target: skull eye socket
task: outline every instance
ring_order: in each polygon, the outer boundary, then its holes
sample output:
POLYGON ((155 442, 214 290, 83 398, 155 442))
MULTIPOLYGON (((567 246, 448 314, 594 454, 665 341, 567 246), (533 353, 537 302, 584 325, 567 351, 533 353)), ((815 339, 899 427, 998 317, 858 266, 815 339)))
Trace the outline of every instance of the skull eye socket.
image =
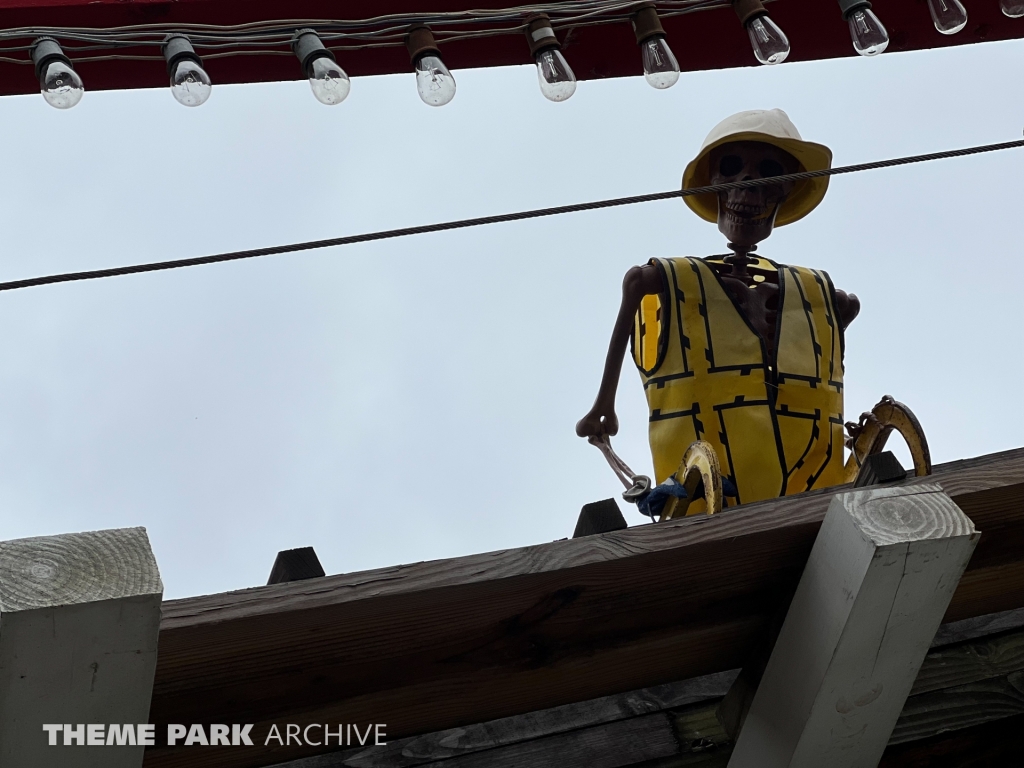
POLYGON ((785 170, 781 163, 775 160, 765 159, 760 162, 759 167, 760 175, 764 178, 768 178, 783 175, 785 170))
POLYGON ((721 175, 728 177, 737 175, 743 170, 744 164, 743 160, 739 156, 733 155, 727 155, 721 158, 719 165, 719 171, 721 175))

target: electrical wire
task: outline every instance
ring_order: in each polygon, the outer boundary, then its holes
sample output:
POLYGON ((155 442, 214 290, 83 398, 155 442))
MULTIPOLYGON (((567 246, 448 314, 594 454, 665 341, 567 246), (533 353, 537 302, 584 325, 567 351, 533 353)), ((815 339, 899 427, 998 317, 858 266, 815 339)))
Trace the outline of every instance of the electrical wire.
POLYGON ((553 207, 361 234, 349 236, 197 257, 103 269, 50 275, 0 283, 0 292, 53 284, 121 276, 284 254, 494 224, 692 196, 792 182, 979 154, 1024 147, 1024 140, 1007 142, 871 162, 814 171, 807 171, 759 179, 744 180, 700 187, 553 207))
MULTIPOLYGON (((167 34, 176 33, 189 35, 196 50, 211 51, 205 56, 218 58, 239 55, 291 55, 290 45, 296 29, 313 28, 329 49, 337 52, 405 46, 405 34, 412 24, 428 24, 439 43, 523 33, 525 16, 539 12, 548 13, 555 29, 559 30, 627 22, 636 5, 635 0, 574 0, 573 2, 524 5, 501 9, 481 9, 453 12, 400 13, 355 20, 299 19, 270 20, 227 26, 200 24, 148 24, 106 28, 17 27, 0 30, 0 62, 28 65, 32 63, 26 53, 32 48, 31 42, 6 46, 5 41, 32 40, 40 36, 49 36, 60 40, 66 53, 76 61, 147 60, 136 52, 115 53, 120 49, 161 46, 167 34), (78 55, 97 50, 115 52, 97 56, 78 55), (26 54, 23 60, 10 55, 19 53, 26 54)), ((704 10, 730 7, 732 0, 659 0, 659 16, 668 18, 704 10)))

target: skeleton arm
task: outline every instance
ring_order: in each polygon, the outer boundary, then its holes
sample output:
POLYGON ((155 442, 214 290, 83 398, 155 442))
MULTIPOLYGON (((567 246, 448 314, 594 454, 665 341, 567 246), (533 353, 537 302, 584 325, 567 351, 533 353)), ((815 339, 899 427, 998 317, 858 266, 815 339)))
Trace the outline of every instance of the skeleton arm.
POLYGON ((618 421, 614 409, 616 393, 623 360, 636 312, 644 296, 661 293, 664 289, 664 280, 661 270, 653 264, 630 268, 623 279, 622 300, 611 337, 600 387, 593 408, 576 424, 576 433, 581 437, 614 436, 618 430, 618 421))

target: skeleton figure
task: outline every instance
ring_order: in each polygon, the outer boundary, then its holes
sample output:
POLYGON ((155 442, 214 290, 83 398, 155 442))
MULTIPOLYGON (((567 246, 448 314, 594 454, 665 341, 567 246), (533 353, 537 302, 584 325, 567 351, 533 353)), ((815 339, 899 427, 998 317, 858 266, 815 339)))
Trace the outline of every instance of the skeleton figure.
MULTIPOLYGON (((857 296, 835 289, 824 272, 778 264, 749 255, 775 228, 804 216, 819 203, 827 187, 827 179, 800 182, 787 182, 719 193, 718 200, 708 196, 683 198, 703 218, 716 221, 733 254, 709 259, 660 259, 628 270, 623 281, 622 301, 612 334, 595 406, 576 424, 577 435, 594 439, 617 434, 618 427, 614 403, 624 353, 630 340, 651 408, 651 443, 657 483, 674 474, 685 449, 694 440, 708 441, 714 448, 737 504, 842 482, 842 334, 861 310, 857 296)), ((787 173, 829 167, 832 153, 824 146, 803 141, 782 110, 740 112, 714 128, 684 177, 684 187, 780 176, 787 173)))

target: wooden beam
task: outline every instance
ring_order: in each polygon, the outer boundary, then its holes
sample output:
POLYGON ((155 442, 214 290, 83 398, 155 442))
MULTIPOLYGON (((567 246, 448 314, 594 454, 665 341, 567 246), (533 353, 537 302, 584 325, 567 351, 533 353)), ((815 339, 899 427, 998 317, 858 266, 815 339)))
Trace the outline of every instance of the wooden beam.
MULTIPOLYGON (((526 714, 413 737, 389 741, 387 745, 343 750, 327 755, 299 759, 275 768, 414 768, 450 759, 460 765, 467 755, 494 756, 506 747, 516 747, 507 754, 523 754, 520 744, 543 740, 550 744, 561 743, 551 737, 589 729, 599 729, 609 724, 720 699, 729 688, 737 671, 726 672, 572 704, 526 714)), ((552 750, 552 758, 546 762, 539 757, 534 757, 534 763, 558 765, 554 756, 565 753, 560 747, 552 750)), ((586 737, 584 743, 608 742, 604 736, 586 737)), ((618 729, 618 733, 629 734, 628 729, 618 729)), ((541 750, 531 749, 530 754, 538 755, 541 750)))
POLYGON ((807 563, 729 762, 730 768, 812 768, 823 765, 838 768, 876 765, 881 757, 929 647, 979 537, 971 521, 936 484, 908 488, 875 488, 840 494, 833 499, 807 563))
MULTIPOLYGON (((158 569, 144 528, 132 528, 0 542, 0 765, 7 767, 59 765, 63 768, 137 768, 142 764, 144 746, 117 746, 115 740, 107 741, 106 724, 130 724, 132 744, 139 740, 137 725, 147 723, 156 662, 162 590, 158 569)), ((129 736, 119 733, 125 745, 129 736)))
POLYGON ((888 748, 877 768, 992 768, 996 766, 1024 766, 1024 740, 1020 737, 1024 729, 1024 714, 966 728, 940 732, 925 740, 909 742, 888 748))
MULTIPOLYGON (((697 517, 544 545, 166 602, 152 713, 154 724, 168 723, 251 722, 257 746, 244 749, 151 749, 145 758, 148 768, 262 766, 326 750, 260 747, 271 722, 385 723, 391 740, 737 668, 744 663, 751 642, 775 607, 778 586, 799 576, 836 488, 731 509, 712 517, 697 517)), ((1024 449, 936 467, 933 477, 907 480, 903 487, 937 482, 985 533, 947 613, 947 622, 1024 606, 1024 449)))
MULTIPOLYGON (((393 741, 385 747, 354 748, 280 764, 272 768, 461 768, 467 765, 507 765, 520 758, 517 768, 588 768, 591 758, 586 746, 573 753, 572 745, 604 744, 601 765, 637 766, 637 752, 629 746, 638 739, 649 738, 663 756, 653 765, 642 763, 642 768, 673 768, 692 765, 725 765, 733 749, 730 738, 715 716, 718 703, 735 672, 675 683, 499 720, 393 741), (675 739, 675 747, 666 747, 670 737, 675 739)), ((1024 630, 929 652, 888 745, 883 765, 898 765, 892 758, 918 751, 913 745, 928 745, 933 752, 936 738, 957 742, 970 740, 970 732, 981 724, 998 720, 1016 721, 1022 705, 1009 680, 1024 675, 1024 630), (935 688, 942 683, 951 683, 947 688, 935 688), (965 730, 964 737, 950 735, 965 730)))
POLYGON ((1024 607, 970 618, 948 623, 941 626, 932 642, 932 647, 936 648, 999 633, 1006 632, 1024 627, 1024 607))

